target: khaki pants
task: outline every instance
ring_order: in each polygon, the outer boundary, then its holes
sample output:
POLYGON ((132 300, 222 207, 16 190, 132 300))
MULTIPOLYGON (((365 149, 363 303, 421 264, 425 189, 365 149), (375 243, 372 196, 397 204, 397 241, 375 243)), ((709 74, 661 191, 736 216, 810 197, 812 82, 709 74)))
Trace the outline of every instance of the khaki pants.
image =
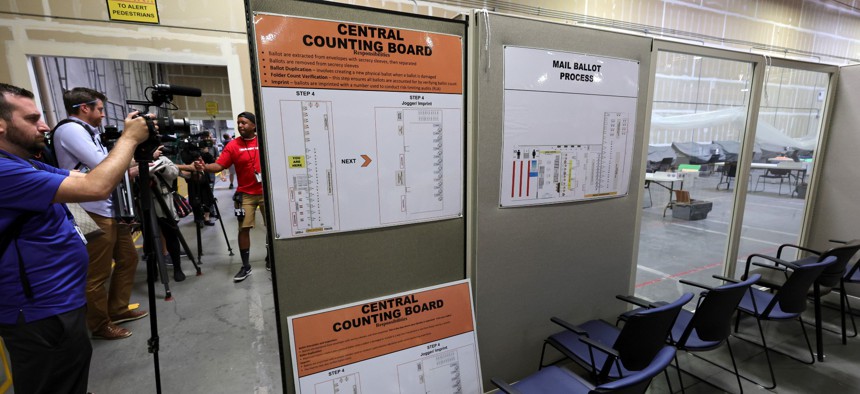
POLYGON ((89 213, 92 218, 105 233, 90 241, 87 245, 87 250, 89 254, 89 262, 86 291, 87 303, 87 325, 90 331, 96 331, 110 322, 110 316, 115 316, 127 312, 135 274, 139 259, 131 234, 130 227, 113 219, 89 213), (116 264, 112 271, 112 260, 116 264))

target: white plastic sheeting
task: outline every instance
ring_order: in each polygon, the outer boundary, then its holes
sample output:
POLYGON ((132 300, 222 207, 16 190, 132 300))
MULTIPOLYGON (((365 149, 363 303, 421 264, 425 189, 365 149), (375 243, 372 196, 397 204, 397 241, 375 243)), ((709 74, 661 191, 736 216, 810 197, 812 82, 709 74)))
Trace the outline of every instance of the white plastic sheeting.
MULTIPOLYGON (((746 108, 731 108, 720 110, 673 116, 652 115, 651 129, 680 130, 721 126, 728 123, 742 131, 746 116, 746 108)), ((757 124, 756 139, 757 144, 772 145, 804 150, 815 150, 818 140, 818 133, 806 137, 798 138, 789 137, 779 129, 766 122, 759 120, 757 124)))

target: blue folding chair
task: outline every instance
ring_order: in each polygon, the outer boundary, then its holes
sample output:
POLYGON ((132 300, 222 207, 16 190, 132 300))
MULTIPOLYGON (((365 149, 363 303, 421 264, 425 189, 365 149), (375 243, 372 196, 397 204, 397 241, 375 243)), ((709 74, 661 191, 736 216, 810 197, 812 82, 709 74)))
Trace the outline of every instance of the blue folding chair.
POLYGON ((588 394, 606 393, 629 394, 641 394, 645 392, 654 377, 665 370, 675 356, 676 348, 669 346, 664 346, 656 355, 646 367, 636 372, 632 372, 623 378, 596 386, 568 370, 555 366, 546 367, 512 385, 506 383, 495 378, 491 380, 502 392, 512 394, 544 394, 548 393, 571 394, 588 394))
MULTIPOLYGON (((717 287, 712 287, 680 279, 681 283, 706 289, 700 295, 695 312, 682 309, 679 313, 671 332, 668 342, 679 350, 684 350, 690 353, 708 351, 715 349, 725 343, 732 362, 732 370, 706 359, 698 357, 704 361, 735 374, 740 393, 744 393, 740 378, 741 379, 729 340, 732 324, 732 318, 741 300, 750 288, 761 276, 757 274, 742 282, 718 276, 713 277, 730 283, 717 287)), ((681 369, 676 355, 675 361, 680 385, 684 393, 684 388, 681 369)), ((704 382, 709 383, 705 380, 691 373, 689 374, 704 382)))
MULTIPOLYGON (((751 287, 745 294, 738 307, 739 311, 755 318, 757 323, 762 343, 757 343, 751 340, 735 335, 739 339, 760 345, 764 347, 772 382, 771 386, 764 386, 760 383, 756 383, 768 389, 776 388, 776 381, 769 353, 772 349, 767 346, 761 320, 796 320, 800 323, 810 355, 810 360, 806 361, 789 354, 778 352, 803 363, 813 365, 815 358, 801 315, 806 308, 809 289, 824 271, 837 262, 836 256, 831 256, 819 262, 803 265, 798 265, 783 261, 774 261, 779 266, 772 266, 756 263, 752 263, 765 268, 783 271, 791 271, 786 280, 781 287, 770 292, 751 287)), ((740 313, 735 322, 735 334, 739 327, 740 313)))
MULTIPOLYGON (((557 349, 565 356, 590 371, 595 382, 600 383, 625 377, 648 366, 656 355, 665 345, 666 339, 679 312, 693 297, 692 293, 685 293, 678 300, 649 309, 641 310, 626 317, 626 323, 620 328, 602 320, 592 320, 579 325, 574 325, 554 316, 551 320, 567 330, 551 335, 544 342, 539 368, 543 368, 547 345, 557 349)), ((631 301, 631 297, 617 296, 620 300, 631 301)))

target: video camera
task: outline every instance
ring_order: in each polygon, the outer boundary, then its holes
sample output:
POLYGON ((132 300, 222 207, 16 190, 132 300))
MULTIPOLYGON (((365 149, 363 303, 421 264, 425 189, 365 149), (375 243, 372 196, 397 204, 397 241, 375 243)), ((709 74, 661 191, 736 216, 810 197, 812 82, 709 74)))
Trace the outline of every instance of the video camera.
MULTIPOLYGON (((155 119, 147 118, 147 123, 150 133, 150 139, 140 144, 135 152, 135 159, 139 161, 151 161, 153 152, 163 143, 184 139, 190 136, 190 124, 187 118, 178 119, 169 116, 160 116, 155 119)), ((157 84, 146 88, 145 93, 147 100, 126 100, 128 106, 143 106, 143 113, 149 112, 149 108, 154 106, 165 111, 177 110, 178 108, 173 102, 173 95, 199 97, 203 94, 200 89, 166 84, 157 84)))
POLYGON ((209 132, 203 131, 204 132, 193 133, 185 137, 178 140, 180 149, 179 154, 182 161, 186 164, 190 164, 197 160, 202 154, 202 149, 211 147, 214 145, 209 132))

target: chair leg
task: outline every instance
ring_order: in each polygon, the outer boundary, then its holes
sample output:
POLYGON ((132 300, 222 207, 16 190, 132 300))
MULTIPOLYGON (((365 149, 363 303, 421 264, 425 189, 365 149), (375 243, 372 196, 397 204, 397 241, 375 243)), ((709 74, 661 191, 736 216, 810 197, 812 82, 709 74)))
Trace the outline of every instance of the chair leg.
POLYGON ((545 355, 547 343, 545 340, 544 342, 539 363, 539 367, 538 370, 540 370, 544 367, 543 360, 545 355))
POLYGON ((769 350, 768 346, 767 346, 760 319, 756 319, 756 320, 762 341, 762 345, 765 351, 765 354, 771 378, 772 386, 762 386, 766 389, 773 389, 777 386, 771 360, 769 354, 769 350))
POLYGON ((791 356, 787 354, 786 355, 802 363, 810 365, 815 363, 815 355, 812 348, 803 320, 798 316, 798 320, 800 323, 809 352, 811 361, 810 362, 806 362, 798 358, 791 356))
MULTIPOLYGON (((677 353, 676 351, 674 358, 677 373, 679 380, 679 384, 681 387, 681 393, 685 393, 685 387, 683 383, 682 376, 682 372, 680 368, 680 364, 678 358, 677 353)), ((667 376, 667 383, 668 381, 668 374, 667 376)))
POLYGON ((728 336, 726 339, 726 343, 730 356, 731 361, 738 384, 739 390, 739 394, 743 394, 743 389, 740 375, 738 370, 736 361, 734 357, 728 336))
POLYGON ((840 300, 841 334, 842 344, 845 345, 847 344, 846 321, 845 312, 846 314, 845 305, 845 294, 844 283, 841 283, 840 290, 840 300))
MULTIPOLYGON (((763 388, 770 390, 776 388, 776 382, 774 373, 769 353, 769 349, 766 343, 760 318, 756 318, 756 321, 762 341, 758 343, 753 340, 734 335, 737 338, 746 342, 763 347, 771 377, 772 386, 766 386, 762 383, 751 379, 750 378, 741 376, 745 379, 763 388)), ((739 315, 736 324, 735 332, 737 333, 739 319, 739 315)))
POLYGON ((850 302, 847 293, 843 292, 843 297, 845 297, 845 313, 847 313, 851 319, 853 331, 853 334, 849 337, 857 337, 858 333, 853 311, 850 305, 850 302))
MULTIPOLYGON (((664 369, 664 375, 666 379, 667 384, 667 388, 670 394, 674 392, 672 388, 670 379, 669 374, 667 369, 664 369)), ((677 358, 676 361, 677 363, 677 358)), ((683 385, 682 388, 683 390, 683 385)))
POLYGON ((649 203, 648 208, 651 208, 653 205, 653 200, 650 187, 649 185, 648 189, 649 203))
POLYGON ((765 182, 764 186, 761 190, 757 190, 759 185, 762 181, 762 175, 759 175, 757 179, 757 181, 755 187, 753 188, 753 192, 760 192, 758 191, 764 192, 766 188, 767 182, 765 182))

